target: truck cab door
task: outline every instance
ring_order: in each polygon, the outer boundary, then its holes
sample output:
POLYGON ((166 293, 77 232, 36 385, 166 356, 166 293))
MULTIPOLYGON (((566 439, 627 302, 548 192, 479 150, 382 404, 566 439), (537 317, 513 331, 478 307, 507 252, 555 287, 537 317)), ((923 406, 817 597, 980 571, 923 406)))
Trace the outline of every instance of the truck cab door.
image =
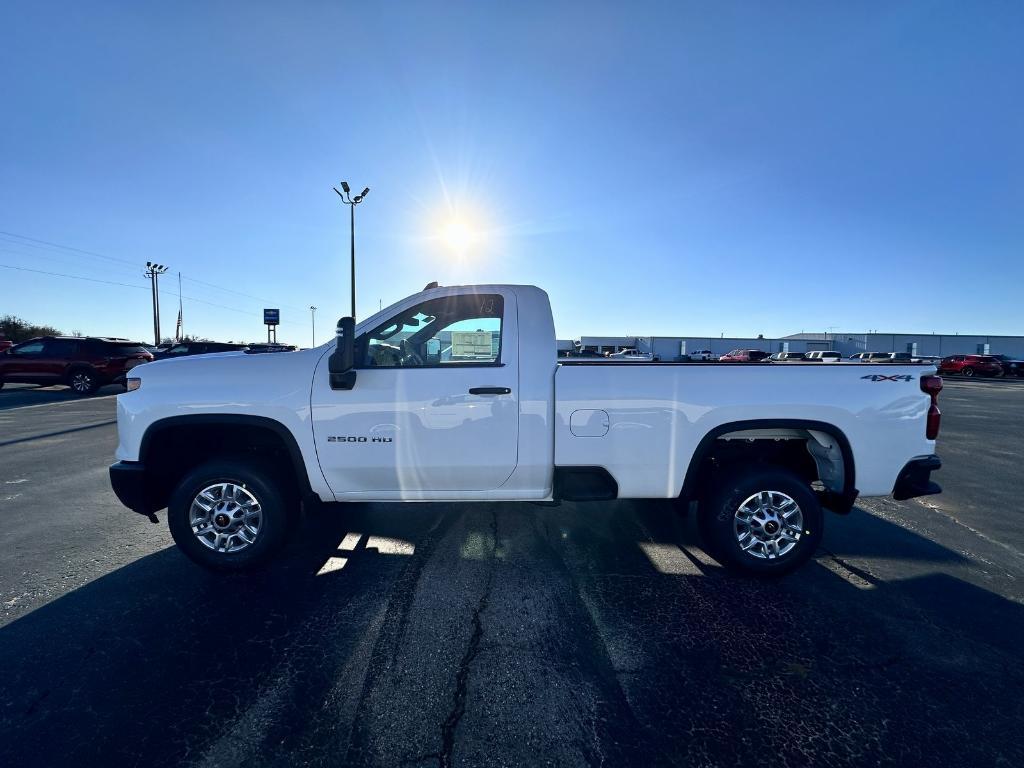
POLYGON ((357 329, 355 352, 356 381, 351 390, 331 389, 326 354, 315 369, 311 405, 315 446, 324 476, 337 498, 442 498, 499 488, 516 468, 519 420, 518 407, 518 345, 515 295, 510 290, 434 289, 406 300, 386 319, 357 329))

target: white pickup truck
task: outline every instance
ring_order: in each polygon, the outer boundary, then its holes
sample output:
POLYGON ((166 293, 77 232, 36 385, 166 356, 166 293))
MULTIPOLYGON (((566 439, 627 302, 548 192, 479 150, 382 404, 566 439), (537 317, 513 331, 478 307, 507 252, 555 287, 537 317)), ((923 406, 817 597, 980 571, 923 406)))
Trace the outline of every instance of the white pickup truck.
POLYGON ((666 498, 697 502, 698 520, 708 553, 731 568, 757 574, 787 573, 811 556, 822 536, 823 508, 848 513, 858 495, 909 498, 941 491, 929 475, 941 465, 934 451, 940 416, 936 403, 941 381, 931 365, 649 363, 557 360, 549 297, 537 287, 508 285, 438 287, 433 284, 356 325, 343 317, 335 342, 308 350, 267 354, 235 352, 154 362, 134 369, 118 402, 118 462, 109 468, 113 488, 123 504, 155 521, 155 511, 167 508, 171 533, 181 549, 200 565, 219 570, 240 570, 263 563, 281 547, 303 503, 362 501, 538 501, 666 498))

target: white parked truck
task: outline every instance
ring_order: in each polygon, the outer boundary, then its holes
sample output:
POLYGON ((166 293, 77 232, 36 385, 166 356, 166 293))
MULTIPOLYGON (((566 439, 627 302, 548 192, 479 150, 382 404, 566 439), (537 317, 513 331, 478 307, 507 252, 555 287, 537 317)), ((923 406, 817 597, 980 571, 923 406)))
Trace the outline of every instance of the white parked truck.
POLYGON ((790 571, 811 556, 822 536, 823 508, 846 514, 859 495, 905 499, 941 491, 929 475, 941 465, 934 451, 940 418, 936 400, 942 382, 931 365, 875 365, 656 363, 557 360, 549 297, 538 287, 507 285, 437 287, 433 285, 358 323, 343 317, 335 341, 315 349, 271 354, 237 352, 159 361, 132 370, 127 392, 118 397, 118 461, 109 469, 113 488, 124 505, 155 520, 155 512, 167 507, 170 530, 179 547, 199 564, 218 570, 241 570, 266 562, 281 546, 303 503, 362 501, 581 501, 629 498, 694 500, 707 552, 729 567, 761 575, 790 571))

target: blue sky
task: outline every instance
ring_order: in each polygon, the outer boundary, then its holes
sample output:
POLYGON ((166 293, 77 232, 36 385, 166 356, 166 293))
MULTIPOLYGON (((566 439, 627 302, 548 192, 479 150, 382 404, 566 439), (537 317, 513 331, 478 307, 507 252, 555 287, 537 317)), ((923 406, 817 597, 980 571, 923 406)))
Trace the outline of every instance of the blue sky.
MULTIPOLYGON (((360 316, 422 288, 425 283, 525 282, 550 291, 558 334, 776 335, 829 328, 1024 334, 1020 310, 1024 279, 1024 6, 1013 2, 825 3, 208 3, 6 3, 0 11, 0 231, 97 253, 105 258, 0 235, 0 264, 128 284, 116 286, 0 267, 0 311, 71 331, 151 338, 150 298, 141 267, 151 259, 183 273, 186 330, 219 339, 259 339, 263 306, 282 307, 281 340, 309 344, 309 306, 316 304, 321 341, 348 306, 348 219, 330 187, 341 179, 373 189, 357 213, 360 316), (469 246, 455 247, 441 235, 450 225, 469 230, 469 246)), ((173 333, 177 281, 164 279, 163 331, 173 333)))

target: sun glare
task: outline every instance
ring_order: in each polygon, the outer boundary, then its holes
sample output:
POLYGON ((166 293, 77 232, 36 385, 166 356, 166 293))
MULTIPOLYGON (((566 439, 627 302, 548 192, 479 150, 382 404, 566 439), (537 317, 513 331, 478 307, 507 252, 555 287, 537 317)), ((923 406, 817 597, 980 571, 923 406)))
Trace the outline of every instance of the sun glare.
POLYGON ((440 238, 445 245, 453 251, 459 254, 463 254, 479 240, 479 234, 464 219, 454 218, 444 224, 441 230, 440 238))

